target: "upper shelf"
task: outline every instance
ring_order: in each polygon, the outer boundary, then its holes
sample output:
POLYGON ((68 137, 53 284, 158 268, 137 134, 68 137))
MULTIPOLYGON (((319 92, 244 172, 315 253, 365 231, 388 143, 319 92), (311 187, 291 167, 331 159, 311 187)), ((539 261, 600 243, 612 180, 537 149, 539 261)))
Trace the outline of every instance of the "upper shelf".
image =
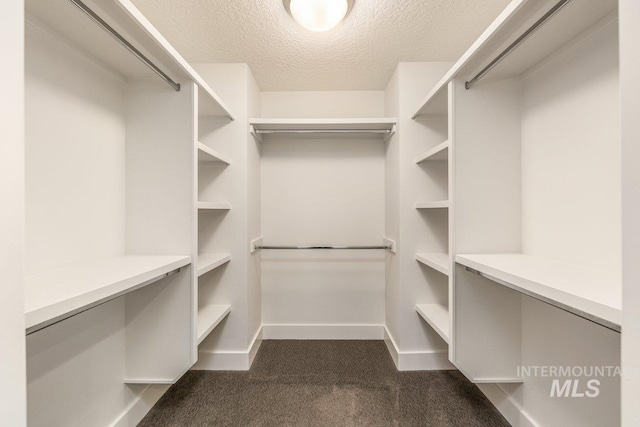
POLYGON ((474 270, 490 280, 588 319, 614 330, 620 331, 622 316, 622 293, 620 277, 606 272, 550 259, 520 254, 475 254, 471 255, 456 255, 456 262, 474 270))
POLYGON ((264 118, 254 118, 249 120, 252 135, 261 140, 263 135, 274 134, 315 135, 346 135, 357 136, 372 135, 380 137, 385 141, 389 139, 395 132, 395 128, 397 120, 394 118, 346 118, 312 119, 264 118))
MULTIPOLYGON (((157 76, 114 38, 94 22, 69 0, 27 0, 25 3, 28 23, 72 48, 81 52, 96 63, 126 78, 148 78, 157 76)), ((102 19, 149 59, 173 80, 191 80, 201 88, 201 108, 205 108, 208 114, 233 119, 231 112, 220 98, 194 69, 157 30, 129 0, 82 0, 86 5, 102 19)))
POLYGON ((121 256, 93 261, 75 266, 29 276, 25 277, 25 321, 27 332, 54 323, 71 315, 140 288, 190 263, 190 256, 121 256))
MULTIPOLYGON (((570 2, 553 16, 492 70, 486 77, 503 78, 519 76, 552 56, 557 51, 562 51, 564 45, 572 45, 571 41, 591 28, 597 30, 600 21, 614 21, 617 8, 617 0, 575 0, 570 2)), ((440 93, 446 93, 446 86, 454 77, 462 77, 469 80, 503 51, 554 6, 559 0, 513 0, 432 89, 413 114, 414 119, 419 116, 430 114, 440 93)))

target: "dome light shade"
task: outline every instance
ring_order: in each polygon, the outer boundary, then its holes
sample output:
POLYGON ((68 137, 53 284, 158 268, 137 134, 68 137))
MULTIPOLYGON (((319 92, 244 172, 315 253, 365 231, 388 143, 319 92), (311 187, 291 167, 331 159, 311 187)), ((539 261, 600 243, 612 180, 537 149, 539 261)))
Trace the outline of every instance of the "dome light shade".
POLYGON ((289 2, 288 9, 291 15, 300 25, 309 30, 316 32, 322 32, 333 28, 343 20, 349 10, 349 4, 348 0, 289 0, 285 0, 285 8, 289 2))

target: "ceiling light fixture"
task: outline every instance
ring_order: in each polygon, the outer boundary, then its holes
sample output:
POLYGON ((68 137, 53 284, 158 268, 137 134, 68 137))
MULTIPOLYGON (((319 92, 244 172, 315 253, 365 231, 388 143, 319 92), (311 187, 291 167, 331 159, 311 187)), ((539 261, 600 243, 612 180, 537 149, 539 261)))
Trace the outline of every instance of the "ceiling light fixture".
POLYGON ((316 32, 322 32, 333 28, 341 22, 352 8, 354 0, 283 0, 284 6, 289 13, 300 25, 309 30, 316 32))

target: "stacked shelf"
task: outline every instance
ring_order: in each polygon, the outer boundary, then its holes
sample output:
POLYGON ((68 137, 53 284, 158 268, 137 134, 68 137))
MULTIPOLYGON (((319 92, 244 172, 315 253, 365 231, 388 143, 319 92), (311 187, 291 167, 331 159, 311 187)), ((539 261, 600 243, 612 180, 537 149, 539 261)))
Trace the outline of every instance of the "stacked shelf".
POLYGON ((199 307, 197 319, 197 344, 199 345, 231 311, 231 305, 208 305, 200 308, 199 307))
POLYGON ((422 162, 433 161, 448 161, 449 153, 449 141, 447 140, 426 152, 417 159, 416 160, 416 164, 421 164, 422 162))
POLYGON ((210 210, 208 211, 215 210, 230 210, 232 206, 228 203, 222 202, 208 202, 198 201, 197 206, 198 210, 205 211, 210 210))
POLYGON ((198 141, 196 145, 198 150, 198 166, 206 166, 212 164, 217 164, 221 163, 226 165, 230 165, 230 161, 227 157, 213 149, 198 141))
POLYGON ((414 208, 421 212, 421 219, 427 223, 427 232, 431 234, 431 241, 421 243, 419 252, 415 254, 416 262, 438 273, 433 275, 425 270, 423 276, 430 293, 429 301, 416 305, 416 311, 421 317, 446 343, 450 345, 450 327, 451 273, 450 238, 449 225, 451 216, 449 199, 451 194, 449 180, 451 160, 450 151, 451 151, 449 90, 447 85, 433 89, 424 108, 420 113, 423 117, 416 121, 422 124, 425 134, 425 141, 431 147, 415 157, 415 163, 428 177, 424 193, 419 194, 431 200, 416 202, 414 208))
POLYGON ((230 261, 232 256, 229 254, 198 254, 197 269, 197 275, 198 277, 211 271, 230 261))
POLYGON ((450 263, 449 254, 445 253, 420 253, 416 255, 416 260, 421 263, 433 269, 438 271, 443 274, 448 276, 450 271, 449 267, 450 263))
POLYGON ((449 310, 447 306, 439 304, 419 304, 415 306, 416 311, 438 334, 448 345, 449 343, 449 333, 450 329, 449 324, 449 310))

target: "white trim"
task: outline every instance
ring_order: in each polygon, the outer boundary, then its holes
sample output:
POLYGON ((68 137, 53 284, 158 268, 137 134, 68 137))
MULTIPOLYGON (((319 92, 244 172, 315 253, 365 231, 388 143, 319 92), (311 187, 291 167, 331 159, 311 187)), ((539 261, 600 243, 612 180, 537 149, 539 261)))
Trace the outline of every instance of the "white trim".
POLYGON ((111 425, 111 427, 134 427, 139 423, 155 404, 169 388, 171 385, 150 385, 135 399, 111 425))
POLYGON ((448 361, 448 349, 432 351, 414 351, 404 352, 399 350, 395 341, 386 326, 384 328, 384 341, 395 364, 397 369, 401 371, 430 370, 455 370, 456 368, 448 361))
POLYGON ((539 426, 523 408, 507 393, 501 388, 499 384, 475 384, 513 427, 537 427, 539 426))
POLYGON ((260 327, 254 337, 247 350, 241 351, 223 351, 217 352, 203 351, 199 351, 198 356, 198 360, 195 365, 190 369, 194 370, 209 370, 216 371, 220 370, 235 371, 245 371, 249 370, 260 346, 263 340, 263 327, 260 327))
POLYGON ((384 336, 384 325, 348 324, 274 324, 270 325, 263 325, 263 329, 264 339, 271 340, 343 340, 381 340, 384 336))

